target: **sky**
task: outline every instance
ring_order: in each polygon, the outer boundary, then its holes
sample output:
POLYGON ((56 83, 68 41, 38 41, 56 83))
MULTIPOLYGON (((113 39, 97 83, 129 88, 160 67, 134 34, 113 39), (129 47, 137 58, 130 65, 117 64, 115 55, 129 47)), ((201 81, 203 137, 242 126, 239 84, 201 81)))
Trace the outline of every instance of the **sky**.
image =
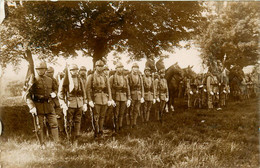
MULTIPOLYGON (((181 68, 184 68, 188 66, 193 66, 192 70, 198 73, 203 73, 207 72, 207 68, 203 68, 199 50, 193 46, 192 45, 189 49, 183 48, 179 49, 175 49, 174 53, 162 53, 170 56, 164 60, 165 66, 167 68, 177 62, 181 68)), ((63 58, 58 58, 58 59, 55 64, 50 64, 50 63, 47 65, 53 66, 55 70, 55 74, 58 72, 63 70, 66 64, 66 62, 69 64, 75 63, 76 64, 80 67, 81 66, 86 66, 87 70, 92 69, 93 65, 91 57, 83 57, 80 52, 78 58, 71 58, 66 60, 63 58)), ((25 79, 26 74, 28 66, 28 64, 26 61, 22 61, 18 71, 16 73, 11 66, 7 66, 6 72, 4 76, 4 81, 20 80, 24 81, 25 79)), ((128 63, 126 62, 130 59, 129 58, 126 53, 119 56, 121 56, 121 61, 123 64, 125 68, 130 70, 133 63, 133 62, 128 63)), ((113 53, 109 53, 107 58, 108 62, 108 67, 111 69, 115 69, 115 65, 113 65, 113 59, 114 61, 113 53)), ((145 65, 146 60, 145 58, 137 62, 139 65, 141 71, 143 72, 145 65)), ((252 67, 247 67, 244 70, 249 73, 252 69, 252 67)), ((154 60, 156 61, 159 59, 157 58, 154 60)), ((33 59, 36 59, 35 55, 33 59)))

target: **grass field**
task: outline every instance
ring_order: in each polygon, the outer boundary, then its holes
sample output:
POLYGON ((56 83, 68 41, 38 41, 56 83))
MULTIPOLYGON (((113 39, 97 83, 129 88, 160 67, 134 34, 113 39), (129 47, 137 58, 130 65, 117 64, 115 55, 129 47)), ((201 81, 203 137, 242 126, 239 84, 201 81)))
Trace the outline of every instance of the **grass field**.
POLYGON ((125 130, 118 136, 114 137, 107 135, 104 139, 94 140, 92 133, 83 133, 79 141, 78 145, 58 145, 47 141, 45 149, 41 149, 34 137, 18 136, 10 138, 1 138, 1 144, 0 163, 2 167, 69 167, 153 167, 189 167, 193 168, 198 167, 234 168, 259 167, 259 118, 258 114, 259 106, 257 98, 240 102, 231 102, 226 109, 219 111, 195 110, 187 111, 183 109, 173 113, 167 113, 165 121, 163 125, 154 121, 146 125, 140 125, 134 130, 125 130))

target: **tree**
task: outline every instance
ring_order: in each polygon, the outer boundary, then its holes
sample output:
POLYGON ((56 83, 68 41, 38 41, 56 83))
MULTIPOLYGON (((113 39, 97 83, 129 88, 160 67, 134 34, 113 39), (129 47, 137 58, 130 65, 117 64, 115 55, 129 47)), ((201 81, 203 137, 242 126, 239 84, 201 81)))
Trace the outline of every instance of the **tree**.
POLYGON ((206 24, 204 30, 198 38, 197 41, 201 49, 202 54, 201 55, 204 62, 207 66, 212 66, 212 62, 216 60, 221 60, 228 69, 234 66, 238 65, 241 69, 246 66, 256 64, 258 60, 259 56, 259 48, 258 44, 259 40, 259 30, 260 26, 259 17, 259 4, 256 2, 231 2, 226 4, 226 6, 218 4, 221 2, 217 2, 217 7, 223 6, 221 8, 217 8, 216 14, 213 14, 209 17, 208 24, 206 24))
MULTIPOLYGON (((97 2, 93 1, 87 2, 77 2, 24 2, 23 5, 9 10, 8 20, 4 23, 8 30, 17 33, 23 40, 27 42, 33 53, 39 53, 51 58, 62 55, 63 57, 76 56, 78 50, 82 51, 84 55, 93 57, 94 62, 106 56, 112 50, 119 52, 127 51, 133 58, 138 59, 153 54, 157 56, 160 55, 162 50, 170 51, 174 46, 178 46, 180 41, 191 39, 194 34, 198 31, 198 26, 203 18, 200 14, 203 10, 202 2, 97 2)), ((14 44, 12 49, 16 48, 16 44, 14 44)))

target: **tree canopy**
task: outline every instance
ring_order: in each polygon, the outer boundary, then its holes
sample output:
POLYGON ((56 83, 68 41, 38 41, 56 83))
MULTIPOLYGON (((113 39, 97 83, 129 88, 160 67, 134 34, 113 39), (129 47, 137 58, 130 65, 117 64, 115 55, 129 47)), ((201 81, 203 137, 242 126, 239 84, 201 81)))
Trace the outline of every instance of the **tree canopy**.
POLYGON ((126 51, 135 59, 137 59, 152 55, 159 56, 163 50, 169 51, 174 47, 178 46, 180 41, 191 39, 193 35, 198 32, 200 23, 203 19, 200 13, 204 10, 202 2, 99 2, 94 1, 86 2, 74 2, 24 2, 23 5, 18 5, 17 8, 9 8, 7 17, 3 24, 4 28, 1 29, 1 57, 6 57, 13 59, 9 56, 19 56, 15 58, 25 58, 24 50, 29 50, 36 54, 50 58, 62 55, 66 57, 77 55, 76 51, 82 51, 85 56, 92 56, 94 61, 106 56, 111 51, 121 52, 126 51))
POLYGON ((241 69, 246 66, 250 65, 254 65, 257 63, 259 56, 259 30, 260 26, 259 15, 259 2, 231 2, 227 3, 226 8, 222 3, 222 7, 220 4, 222 2, 217 2, 219 7, 215 14, 215 15, 210 16, 204 30, 198 38, 198 42, 202 52, 201 56, 204 61, 208 66, 212 66, 212 61, 219 60, 223 62, 225 66, 229 69, 233 66, 239 66, 241 69))

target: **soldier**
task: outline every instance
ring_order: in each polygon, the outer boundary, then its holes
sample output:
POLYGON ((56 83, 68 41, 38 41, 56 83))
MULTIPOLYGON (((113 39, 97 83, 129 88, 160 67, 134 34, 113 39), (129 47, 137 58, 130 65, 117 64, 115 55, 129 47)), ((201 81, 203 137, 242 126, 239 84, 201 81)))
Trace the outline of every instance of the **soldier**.
POLYGON ((142 119, 143 117, 143 122, 148 122, 150 117, 150 113, 152 105, 153 104, 156 102, 154 82, 154 80, 151 76, 151 69, 148 67, 147 66, 144 70, 143 82, 144 88, 144 101, 145 99, 143 112, 142 119))
POLYGON ((132 99, 130 110, 130 123, 132 128, 134 128, 136 127, 138 114, 140 114, 140 107, 141 103, 144 103, 144 92, 143 81, 141 76, 139 73, 139 67, 137 63, 134 63, 132 66, 132 70, 130 74, 128 75, 128 79, 130 88, 131 96, 131 101, 132 99))
POLYGON ((103 136, 103 126, 105 118, 105 114, 107 110, 107 106, 110 106, 115 103, 113 101, 112 102, 110 85, 107 77, 104 75, 103 70, 104 63, 100 60, 96 62, 95 66, 95 70, 94 74, 89 75, 87 79, 87 96, 89 101, 89 105, 93 108, 94 108, 94 115, 92 119, 94 119, 93 124, 94 122, 95 128, 94 133, 94 137, 103 136))
POLYGON ((166 103, 169 99, 169 95, 167 81, 165 78, 165 69, 161 69, 159 72, 159 77, 155 84, 156 89, 157 103, 158 101, 157 106, 156 115, 157 121, 163 122, 163 117, 165 109, 166 103))
POLYGON ((52 136, 55 142, 59 141, 57 120, 54 108, 53 101, 57 94, 57 88, 54 81, 51 78, 44 75, 47 69, 47 65, 45 62, 41 61, 36 64, 35 68, 37 73, 35 77, 34 82, 32 86, 29 90, 29 92, 26 96, 26 101, 31 113, 38 116, 39 120, 40 129, 39 132, 39 140, 41 144, 44 144, 43 135, 43 125, 44 117, 46 117, 49 123, 51 130, 52 136))
POLYGON ((155 63, 153 54, 152 56, 148 57, 147 56, 147 60, 145 66, 145 67, 149 67, 151 72, 151 73, 155 73, 156 71, 155 63))
MULTIPOLYGON (((53 100, 54 104, 54 107, 57 119, 58 124, 58 128, 60 135, 64 135, 64 129, 63 114, 61 106, 60 108, 60 104, 58 98, 59 97, 55 97, 53 100)), ((58 86, 58 82, 54 77, 54 68, 50 66, 49 66, 46 72, 46 76, 51 77, 54 82, 56 88, 58 88, 59 84, 58 86)))
POLYGON ((156 67, 158 72, 162 69, 165 69, 164 61, 165 57, 164 55, 161 55, 160 58, 156 63, 156 67))
POLYGON ((211 110, 213 109, 214 93, 213 91, 214 89, 213 85, 215 84, 213 76, 210 69, 209 69, 207 73, 206 81, 207 95, 208 105, 208 109, 211 110))
POLYGON ((63 108, 63 112, 66 119, 66 126, 65 130, 67 134, 69 139, 72 143, 77 142, 78 139, 80 135, 80 128, 81 124, 82 112, 87 110, 87 104, 85 88, 82 80, 79 78, 78 73, 78 66, 75 64, 71 64, 69 67, 69 71, 66 78, 64 77, 61 82, 59 86, 59 96, 63 108))
POLYGON ((87 71, 85 66, 81 66, 79 70, 79 76, 81 79, 84 85, 85 86, 86 86, 87 76, 87 71))
POLYGON ((120 62, 118 62, 116 66, 116 73, 112 76, 109 78, 111 88, 113 95, 113 100, 115 100, 116 106, 114 112, 114 119, 115 131, 118 132, 122 128, 124 115, 127 106, 128 107, 129 107, 131 103, 130 89, 129 87, 128 80, 124 74, 123 73, 123 64, 120 62))

